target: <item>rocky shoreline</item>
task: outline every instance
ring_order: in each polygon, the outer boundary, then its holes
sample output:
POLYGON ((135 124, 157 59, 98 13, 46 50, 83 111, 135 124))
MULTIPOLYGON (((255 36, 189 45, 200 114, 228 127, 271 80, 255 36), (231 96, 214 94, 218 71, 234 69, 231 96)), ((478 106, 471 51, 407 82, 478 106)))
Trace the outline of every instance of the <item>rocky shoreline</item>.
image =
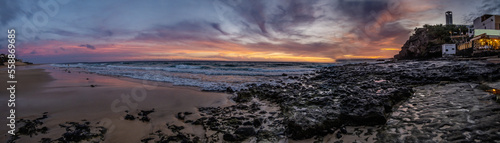
MULTIPOLYGON (((389 117, 402 101, 405 101, 413 95, 415 87, 432 84, 442 84, 470 82, 475 83, 498 81, 500 77, 500 64, 485 63, 481 61, 407 61, 405 62, 388 62, 380 64, 355 64, 330 67, 319 70, 315 74, 303 75, 299 77, 288 77, 300 80, 299 82, 277 86, 267 85, 251 86, 246 90, 235 92, 233 99, 239 104, 227 108, 211 109, 199 108, 204 117, 195 122, 210 127, 205 129, 221 133, 225 141, 242 141, 250 137, 256 137, 256 140, 273 142, 286 139, 300 140, 315 137, 320 137, 337 132, 338 139, 346 133, 345 126, 359 126, 363 125, 370 126, 387 124, 389 117), (254 106, 257 102, 266 101, 279 107, 277 117, 258 114, 266 111, 254 106), (266 125, 252 124, 247 122, 255 121, 264 117, 263 122, 271 122, 266 125), (221 126, 230 128, 210 128, 213 126, 221 126), (245 130, 249 134, 241 134, 240 130, 245 130), (234 121, 226 122, 229 118, 234 121), (207 111, 215 114, 206 114, 207 111), (234 112, 239 114, 229 114, 234 112)), ((489 100, 496 100, 492 96, 489 100)))
POLYGON ((482 93, 481 85, 474 83, 455 83, 443 85, 427 85, 415 88, 415 96, 407 101, 396 110, 389 119, 387 123, 379 133, 379 141, 384 142, 398 141, 403 142, 434 142, 438 141, 455 142, 500 142, 500 105, 493 100, 494 95, 482 93))

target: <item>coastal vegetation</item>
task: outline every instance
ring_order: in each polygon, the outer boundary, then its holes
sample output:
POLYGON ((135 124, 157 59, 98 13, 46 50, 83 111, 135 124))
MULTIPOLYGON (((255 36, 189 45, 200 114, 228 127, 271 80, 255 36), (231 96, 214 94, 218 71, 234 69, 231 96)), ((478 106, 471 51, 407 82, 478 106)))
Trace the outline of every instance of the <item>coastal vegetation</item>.
POLYGON ((450 37, 453 35, 465 35, 469 29, 467 27, 459 25, 444 25, 440 24, 436 25, 429 25, 425 24, 422 28, 415 28, 414 33, 406 42, 403 46, 398 54, 393 57, 399 59, 427 59, 441 57, 441 44, 454 44, 458 43, 458 40, 454 40, 450 37))

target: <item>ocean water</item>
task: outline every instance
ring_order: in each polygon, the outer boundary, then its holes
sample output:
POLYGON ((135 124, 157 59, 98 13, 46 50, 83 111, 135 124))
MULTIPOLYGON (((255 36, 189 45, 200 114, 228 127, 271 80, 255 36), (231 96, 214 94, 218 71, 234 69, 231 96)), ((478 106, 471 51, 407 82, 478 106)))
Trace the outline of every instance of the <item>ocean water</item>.
POLYGON ((314 63, 278 62, 242 62, 186 61, 154 61, 146 62, 142 61, 140 62, 110 62, 88 63, 52 64, 52 66, 63 68, 77 68, 92 73, 104 75, 118 76, 144 80, 167 82, 177 85, 188 86, 194 86, 199 87, 203 90, 212 91, 223 91, 230 87, 233 90, 240 90, 244 88, 249 84, 261 84, 265 83, 272 84, 278 84, 277 79, 286 82, 295 82, 287 77, 311 73, 322 67, 333 66, 336 64, 314 63), (284 73, 288 76, 283 76, 284 73))

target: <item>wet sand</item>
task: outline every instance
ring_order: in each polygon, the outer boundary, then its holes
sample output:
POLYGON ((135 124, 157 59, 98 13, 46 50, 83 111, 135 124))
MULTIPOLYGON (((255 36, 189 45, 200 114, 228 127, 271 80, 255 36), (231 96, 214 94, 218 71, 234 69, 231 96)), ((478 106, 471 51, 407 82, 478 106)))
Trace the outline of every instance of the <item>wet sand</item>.
MULTIPOLYGON (((104 76, 75 71, 68 72, 63 69, 55 69, 47 65, 18 67, 16 75, 17 82, 16 89, 16 119, 34 119, 40 117, 44 112, 48 112, 48 118, 43 120, 43 126, 48 127, 48 133, 36 135, 32 137, 21 135, 17 142, 37 142, 44 138, 58 139, 66 130, 58 125, 69 121, 74 122, 80 122, 85 119, 90 122, 92 126, 105 126, 108 130, 105 136, 105 142, 138 142, 148 134, 164 127, 166 123, 175 124, 184 124, 174 116, 179 112, 190 112, 197 113, 197 107, 207 107, 226 106, 234 104, 227 98, 229 94, 209 92, 203 92, 193 87, 174 86, 124 78, 104 76), (152 121, 146 122, 124 120, 125 110, 129 111, 131 115, 135 115, 142 110, 150 110, 154 108, 154 112, 148 115, 152 121)), ((7 123, 7 106, 0 106, 2 123, 7 123)), ((0 90, 2 96, 0 103, 8 103, 7 90, 0 90)), ((1 128, 0 140, 8 140, 7 128, 1 128)), ((6 67, 0 69, 0 76, 3 82, 7 80, 6 67)), ((7 83, 2 82, 0 87, 8 87, 7 83)), ((196 134, 198 129, 185 129, 190 130, 196 134)))

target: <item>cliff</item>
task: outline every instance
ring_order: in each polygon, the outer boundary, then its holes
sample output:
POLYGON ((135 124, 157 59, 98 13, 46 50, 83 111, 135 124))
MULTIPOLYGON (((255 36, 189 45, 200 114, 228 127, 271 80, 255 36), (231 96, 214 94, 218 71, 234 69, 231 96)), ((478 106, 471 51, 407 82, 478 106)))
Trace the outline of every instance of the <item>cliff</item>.
POLYGON ((441 45, 446 43, 450 44, 455 43, 450 37, 450 31, 457 34, 462 31, 466 32, 467 28, 463 26, 447 25, 446 26, 440 25, 424 25, 424 28, 416 28, 413 35, 410 37, 402 47, 400 53, 394 56, 395 59, 425 59, 441 57, 441 45))

